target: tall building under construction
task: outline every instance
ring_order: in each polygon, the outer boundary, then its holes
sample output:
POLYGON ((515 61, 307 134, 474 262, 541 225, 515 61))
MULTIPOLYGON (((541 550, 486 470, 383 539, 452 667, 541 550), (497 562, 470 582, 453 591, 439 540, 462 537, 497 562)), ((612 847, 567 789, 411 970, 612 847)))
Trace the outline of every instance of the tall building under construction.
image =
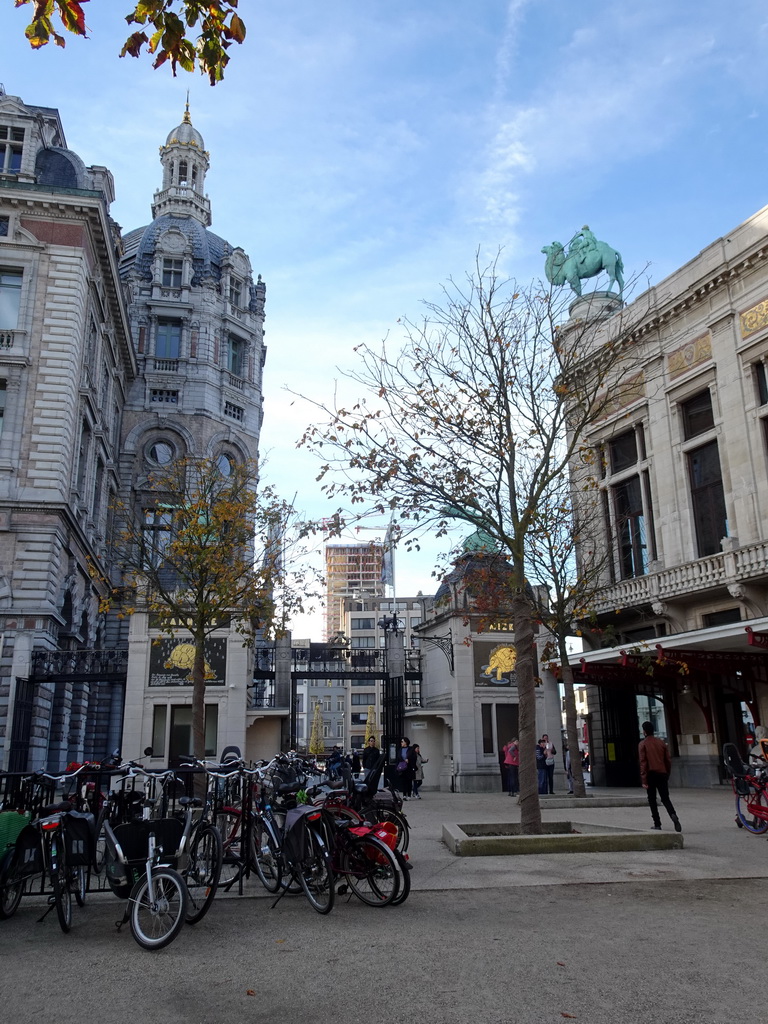
POLYGON ((384 584, 381 580, 385 547, 381 541, 368 542, 344 544, 327 544, 325 548, 326 578, 326 637, 330 639, 344 629, 344 599, 359 596, 374 598, 384 598, 384 584))

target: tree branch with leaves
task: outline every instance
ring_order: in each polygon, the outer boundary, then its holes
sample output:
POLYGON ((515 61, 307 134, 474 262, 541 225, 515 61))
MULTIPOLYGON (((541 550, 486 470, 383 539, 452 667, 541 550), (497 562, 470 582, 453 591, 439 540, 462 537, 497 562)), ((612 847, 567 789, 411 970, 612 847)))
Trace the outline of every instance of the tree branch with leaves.
MULTIPOLYGON (((174 77, 178 68, 191 72, 198 68, 209 77, 211 86, 221 80, 230 58, 228 52, 232 43, 243 43, 247 28, 238 13, 238 0, 140 0, 125 18, 127 24, 143 26, 128 36, 119 56, 139 57, 143 48, 154 58, 153 67, 157 68, 169 61, 174 77)), ((13 0, 16 7, 32 4, 33 16, 24 33, 34 49, 40 49, 52 41, 59 47, 66 46, 66 38, 56 28, 87 39, 87 28, 83 4, 89 0, 13 0)))
POLYGON ((204 758, 205 644, 213 632, 232 620, 247 646, 257 637, 284 630, 291 615, 303 609, 305 570, 287 568, 287 538, 295 517, 292 507, 267 488, 256 491, 257 475, 255 465, 230 463, 225 476, 217 459, 180 459, 151 475, 139 497, 121 502, 115 511, 121 527, 115 561, 121 575, 103 609, 114 605, 122 615, 141 609, 149 613, 162 636, 187 636, 195 652, 191 671, 193 756, 204 758))

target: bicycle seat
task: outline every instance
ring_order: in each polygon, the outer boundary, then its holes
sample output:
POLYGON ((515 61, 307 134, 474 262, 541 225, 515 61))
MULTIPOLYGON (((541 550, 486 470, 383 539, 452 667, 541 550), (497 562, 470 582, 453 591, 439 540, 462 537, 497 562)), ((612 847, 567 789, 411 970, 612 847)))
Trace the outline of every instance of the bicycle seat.
POLYGON ((299 781, 294 782, 286 782, 279 785, 276 790, 278 795, 286 796, 298 793, 303 787, 303 782, 299 781))
POLYGON ((40 813, 40 817, 50 816, 54 814, 67 812, 72 810, 73 805, 70 801, 66 800, 55 804, 49 805, 43 808, 40 813))

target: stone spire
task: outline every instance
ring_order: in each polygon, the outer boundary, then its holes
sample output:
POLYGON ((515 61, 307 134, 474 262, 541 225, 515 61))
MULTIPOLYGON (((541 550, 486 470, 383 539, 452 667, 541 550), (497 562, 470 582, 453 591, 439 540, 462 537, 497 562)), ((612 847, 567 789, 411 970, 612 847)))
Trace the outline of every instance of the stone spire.
POLYGON ((204 192, 205 176, 209 167, 209 154, 205 149, 203 136, 193 127, 189 110, 189 101, 187 97, 182 123, 169 133, 165 145, 160 147, 160 158, 163 169, 163 182, 161 190, 155 193, 152 208, 153 220, 167 214, 193 217, 207 227, 212 223, 210 202, 204 192))

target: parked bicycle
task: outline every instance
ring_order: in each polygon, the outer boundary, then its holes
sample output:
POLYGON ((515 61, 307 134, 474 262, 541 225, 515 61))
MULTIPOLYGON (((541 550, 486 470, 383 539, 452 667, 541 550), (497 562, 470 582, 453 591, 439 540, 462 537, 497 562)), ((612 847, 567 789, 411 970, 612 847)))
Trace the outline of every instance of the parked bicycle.
POLYGON ((342 820, 329 810, 322 809, 322 817, 327 845, 331 851, 332 868, 336 879, 342 883, 337 886, 337 894, 342 895, 349 891, 367 905, 377 907, 394 906, 404 902, 410 891, 410 873, 404 857, 396 848, 396 827, 390 823, 375 825, 365 823, 361 825, 348 820, 342 820))
MULTIPOLYGON (((49 906, 41 920, 55 907, 61 931, 69 932, 72 925, 72 897, 80 907, 85 903, 88 884, 88 874, 94 856, 94 823, 92 814, 75 811, 70 800, 44 805, 35 817, 19 831, 14 843, 4 854, 0 863, 0 918, 9 918, 17 911, 25 891, 32 891, 35 879, 39 879, 40 892, 45 892, 47 878, 53 891, 49 897, 49 906)), ((34 789, 44 789, 49 796, 52 788, 71 785, 83 770, 85 765, 76 771, 56 776, 39 771, 24 781, 34 789)), ((32 806, 40 799, 32 795, 32 806)))
POLYGON ((323 836, 322 811, 314 806, 297 802, 297 794, 304 788, 307 780, 296 761, 280 754, 269 762, 255 769, 257 795, 252 834, 252 854, 254 868, 268 892, 279 893, 278 900, 288 892, 302 891, 317 913, 326 914, 334 907, 335 885, 330 853, 323 836))
POLYGON ((737 747, 732 743, 726 743, 723 748, 723 759, 726 771, 731 781, 736 803, 735 825, 754 834, 764 834, 768 829, 768 769, 764 766, 751 767, 743 762, 737 747))
POLYGON ((380 790, 379 785, 386 758, 382 755, 374 767, 367 772, 363 780, 356 780, 347 764, 343 762, 335 769, 338 778, 330 778, 313 789, 313 802, 322 806, 341 819, 354 821, 359 824, 366 822, 382 824, 388 822, 395 826, 397 837, 397 847, 403 854, 408 849, 410 828, 403 807, 402 797, 391 785, 380 790))
POLYGON ((134 938, 143 948, 151 950, 163 948, 177 937, 190 912, 187 883, 175 866, 181 862, 187 863, 189 838, 192 830, 192 814, 190 797, 180 816, 151 818, 151 808, 160 800, 161 809, 166 809, 166 796, 157 796, 176 778, 172 771, 150 772, 134 762, 119 767, 118 771, 131 780, 139 778, 144 786, 141 800, 123 801, 135 814, 141 807, 141 816, 115 823, 115 809, 121 801, 111 800, 101 821, 100 840, 104 847, 104 868, 109 886, 116 895, 128 900, 122 920, 117 924, 118 929, 128 921, 134 938))

